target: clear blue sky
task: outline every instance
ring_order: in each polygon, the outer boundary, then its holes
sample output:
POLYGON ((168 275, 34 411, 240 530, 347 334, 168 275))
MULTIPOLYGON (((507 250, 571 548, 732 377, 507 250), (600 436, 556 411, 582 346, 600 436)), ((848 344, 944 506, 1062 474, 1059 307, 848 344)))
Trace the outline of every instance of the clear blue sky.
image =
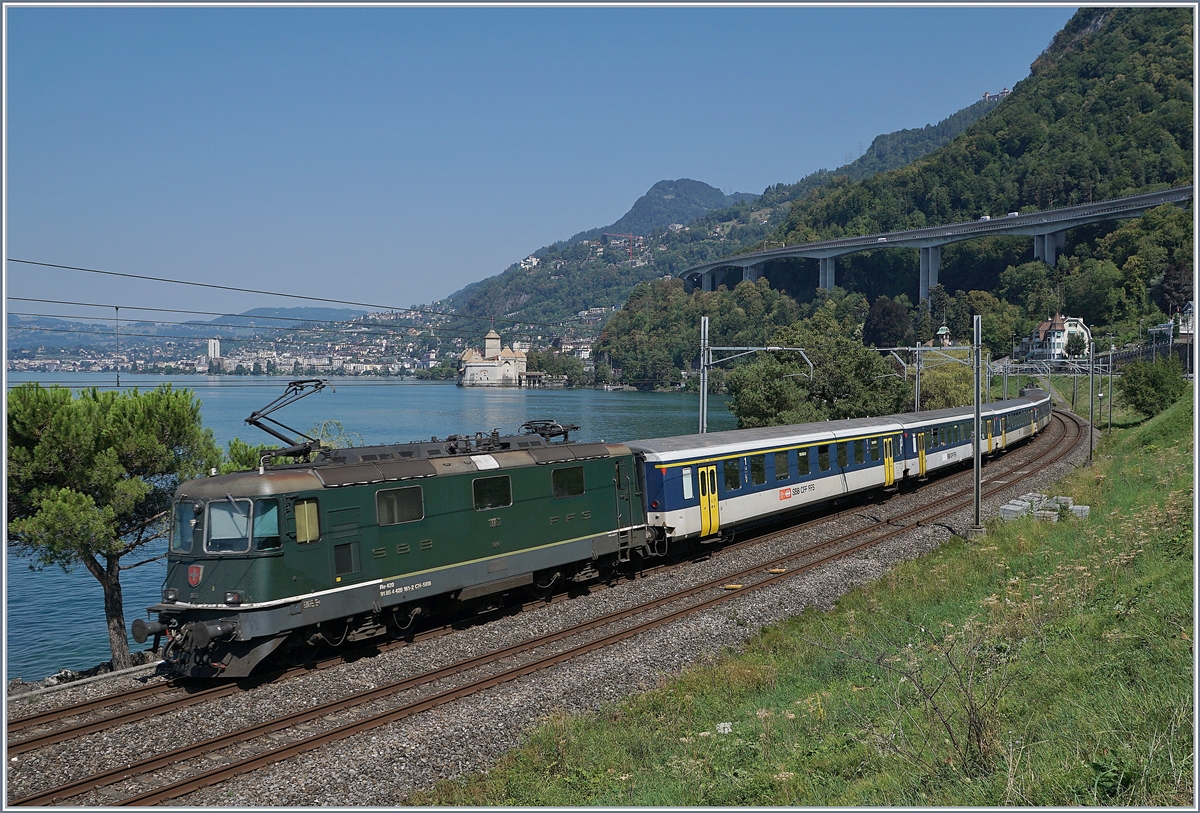
MULTIPOLYGON (((847 162, 880 133, 926 125, 1020 80, 1075 8, 472 8, 8 8, 7 12, 6 257, 402 306, 433 301, 504 268, 544 245, 619 219, 657 180, 688 177, 731 191, 754 192, 847 162)), ((88 302, 229 311, 306 303, 6 264, 7 294, 88 302)), ((27 303, 8 303, 8 310, 33 310, 27 303)))

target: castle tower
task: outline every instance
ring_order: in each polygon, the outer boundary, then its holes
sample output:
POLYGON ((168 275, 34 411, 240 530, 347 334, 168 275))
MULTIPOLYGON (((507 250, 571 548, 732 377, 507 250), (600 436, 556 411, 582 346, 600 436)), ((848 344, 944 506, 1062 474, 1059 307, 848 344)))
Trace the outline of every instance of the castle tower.
POLYGON ((501 337, 492 329, 486 334, 485 338, 484 359, 493 359, 499 357, 501 350, 501 337))

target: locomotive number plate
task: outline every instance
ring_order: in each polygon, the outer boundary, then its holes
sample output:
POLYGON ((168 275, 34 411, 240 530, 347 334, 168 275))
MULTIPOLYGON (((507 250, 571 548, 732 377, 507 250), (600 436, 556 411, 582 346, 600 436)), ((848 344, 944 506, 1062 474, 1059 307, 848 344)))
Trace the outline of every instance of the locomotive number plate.
POLYGON ((423 582, 399 586, 395 581, 386 582, 379 585, 379 594, 382 597, 406 593, 418 590, 432 586, 432 580, 427 580, 423 582))

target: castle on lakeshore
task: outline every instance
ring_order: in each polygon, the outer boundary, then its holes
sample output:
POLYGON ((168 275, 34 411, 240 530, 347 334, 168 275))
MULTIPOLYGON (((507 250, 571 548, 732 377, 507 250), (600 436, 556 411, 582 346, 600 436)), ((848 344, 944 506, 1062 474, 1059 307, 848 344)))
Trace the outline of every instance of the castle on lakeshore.
POLYGON ((469 348, 460 355, 457 382, 459 386, 524 387, 539 386, 542 373, 527 373, 526 353, 522 350, 513 351, 508 345, 501 348, 501 337, 492 329, 486 335, 482 354, 477 348, 469 348))

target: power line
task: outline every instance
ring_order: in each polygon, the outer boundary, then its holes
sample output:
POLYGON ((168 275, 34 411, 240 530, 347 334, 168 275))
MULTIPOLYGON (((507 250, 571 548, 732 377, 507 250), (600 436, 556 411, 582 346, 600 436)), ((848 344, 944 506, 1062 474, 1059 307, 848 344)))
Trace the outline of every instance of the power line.
POLYGON ((242 293, 248 293, 311 301, 371 308, 381 311, 396 311, 454 318, 470 319, 545 327, 561 327, 563 323, 538 323, 501 318, 446 313, 430 310, 399 307, 395 306, 277 292, 174 279, 121 272, 115 272, 12 258, 6 258, 11 262, 111 276, 184 285, 242 293))

